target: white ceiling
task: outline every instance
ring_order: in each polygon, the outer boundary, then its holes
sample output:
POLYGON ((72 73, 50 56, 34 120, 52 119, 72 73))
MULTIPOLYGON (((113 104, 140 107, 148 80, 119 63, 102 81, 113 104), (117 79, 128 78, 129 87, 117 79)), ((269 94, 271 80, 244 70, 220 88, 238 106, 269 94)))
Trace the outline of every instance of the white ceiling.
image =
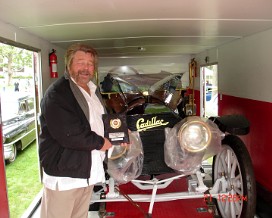
POLYGON ((259 32, 272 28, 272 0, 266 0, 153 0, 29 0, 25 1, 19 0, 0 0, 0 20, 21 28, 64 48, 75 42, 89 43, 95 47, 102 58, 111 57, 175 57, 185 55, 192 55, 259 32), (143 51, 139 51, 139 47, 144 47, 143 51))

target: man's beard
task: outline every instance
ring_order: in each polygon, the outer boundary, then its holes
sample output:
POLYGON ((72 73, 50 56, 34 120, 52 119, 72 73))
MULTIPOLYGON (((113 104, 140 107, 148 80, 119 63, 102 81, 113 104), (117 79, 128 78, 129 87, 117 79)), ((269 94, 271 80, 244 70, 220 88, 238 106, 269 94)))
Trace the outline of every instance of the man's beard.
POLYGON ((79 70, 77 71, 71 71, 70 75, 78 85, 85 85, 90 81, 94 78, 93 77, 91 73, 91 71, 85 70, 79 70), (86 77, 87 76, 89 77, 86 77))

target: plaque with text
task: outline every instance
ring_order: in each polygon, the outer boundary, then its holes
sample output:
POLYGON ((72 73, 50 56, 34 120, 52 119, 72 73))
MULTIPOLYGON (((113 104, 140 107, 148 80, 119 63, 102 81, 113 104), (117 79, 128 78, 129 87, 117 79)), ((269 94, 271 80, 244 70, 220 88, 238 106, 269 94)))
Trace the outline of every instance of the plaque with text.
POLYGON ((128 129, 127 125, 126 116, 125 114, 105 114, 103 115, 104 129, 105 133, 105 137, 109 139, 112 144, 129 143, 128 129))

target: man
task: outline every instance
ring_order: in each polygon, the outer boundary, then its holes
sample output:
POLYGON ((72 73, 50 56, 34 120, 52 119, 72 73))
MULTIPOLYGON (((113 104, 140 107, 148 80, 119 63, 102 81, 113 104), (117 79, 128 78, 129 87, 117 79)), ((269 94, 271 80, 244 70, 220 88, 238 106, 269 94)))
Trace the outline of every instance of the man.
POLYGON ((104 137, 104 128, 102 119, 102 115, 106 112, 103 106, 101 97, 95 84, 91 81, 97 68, 97 52, 91 47, 80 44, 73 44, 67 51, 65 57, 66 70, 65 75, 50 86, 41 102, 41 131, 39 143, 39 154, 41 165, 43 169, 43 178, 44 190, 41 207, 41 218, 52 218, 69 217, 84 218, 88 217, 88 211, 93 185, 100 182, 104 182, 104 175, 103 162, 105 155, 105 151, 113 146, 108 139, 104 137))
POLYGON ((14 84, 14 90, 15 92, 19 92, 19 82, 17 80, 14 84))

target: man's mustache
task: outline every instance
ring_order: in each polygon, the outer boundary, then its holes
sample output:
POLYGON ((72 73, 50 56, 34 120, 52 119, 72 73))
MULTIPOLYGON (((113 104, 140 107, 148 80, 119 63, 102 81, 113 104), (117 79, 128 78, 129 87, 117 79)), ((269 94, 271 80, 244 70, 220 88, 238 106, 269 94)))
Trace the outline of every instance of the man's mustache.
POLYGON ((90 74, 90 71, 86 70, 80 70, 79 69, 78 74, 90 74))

